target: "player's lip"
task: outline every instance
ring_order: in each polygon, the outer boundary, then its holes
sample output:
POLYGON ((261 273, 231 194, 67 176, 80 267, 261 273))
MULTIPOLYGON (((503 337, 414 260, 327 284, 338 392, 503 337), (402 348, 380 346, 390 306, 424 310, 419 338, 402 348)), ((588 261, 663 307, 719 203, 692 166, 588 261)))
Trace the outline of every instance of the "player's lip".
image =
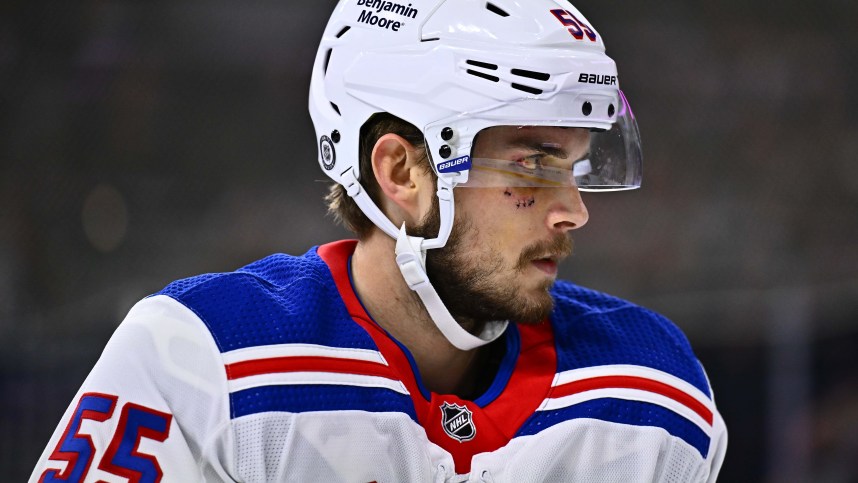
POLYGON ((535 259, 530 263, 541 271, 551 276, 556 276, 558 271, 558 265, 559 257, 554 257, 551 256, 535 259))

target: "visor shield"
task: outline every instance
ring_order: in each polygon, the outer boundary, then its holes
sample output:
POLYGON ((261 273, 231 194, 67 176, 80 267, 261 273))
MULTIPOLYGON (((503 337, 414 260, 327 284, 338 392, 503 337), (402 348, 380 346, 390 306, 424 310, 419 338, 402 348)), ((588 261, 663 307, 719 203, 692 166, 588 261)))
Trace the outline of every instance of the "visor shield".
POLYGON ((633 113, 621 92, 618 116, 609 131, 592 131, 586 128, 539 126, 495 126, 482 130, 475 139, 467 182, 456 185, 460 187, 576 187, 581 191, 613 191, 635 189, 641 186, 642 158, 639 132, 633 113))

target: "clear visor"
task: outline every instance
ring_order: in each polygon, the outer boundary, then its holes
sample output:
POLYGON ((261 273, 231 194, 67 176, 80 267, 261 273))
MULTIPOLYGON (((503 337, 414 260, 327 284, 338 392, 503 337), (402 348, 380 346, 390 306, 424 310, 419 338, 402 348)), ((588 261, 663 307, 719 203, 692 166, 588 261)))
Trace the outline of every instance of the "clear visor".
POLYGON ((576 187, 582 191, 612 191, 638 188, 641 184, 642 158, 639 131, 633 114, 624 96, 620 93, 620 105, 616 120, 609 131, 593 131, 588 128, 542 126, 495 126, 482 130, 474 139, 468 181, 456 186, 460 187, 488 188, 497 187, 576 187))

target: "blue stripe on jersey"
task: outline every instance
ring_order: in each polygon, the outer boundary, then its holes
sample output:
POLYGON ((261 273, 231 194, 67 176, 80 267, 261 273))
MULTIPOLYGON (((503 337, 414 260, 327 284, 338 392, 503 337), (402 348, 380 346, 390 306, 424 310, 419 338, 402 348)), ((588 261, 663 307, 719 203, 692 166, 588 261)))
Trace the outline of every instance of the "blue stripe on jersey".
POLYGON ((473 402, 480 407, 485 407, 497 398, 507 386, 514 370, 520 352, 521 340, 517 326, 511 323, 506 330, 504 336, 506 343, 506 351, 499 368, 496 376, 492 384, 486 392, 473 402))
MULTIPOLYGON (((385 335, 396 344, 408 360, 411 371, 420 393, 426 401, 431 401, 431 393, 425 386, 422 380, 417 364, 412 355, 409 349, 385 329, 380 326, 372 317, 356 290, 355 297, 367 316, 369 316, 374 324, 384 331, 385 335)), ((352 277, 353 272, 351 267, 352 257, 349 255, 348 262, 349 283, 352 287, 356 286, 352 277)))
POLYGON ((519 430, 516 436, 532 435, 560 423, 570 420, 585 418, 638 426, 650 426, 663 428, 670 434, 683 440, 696 449, 705 459, 708 454, 710 439, 698 426, 685 418, 666 408, 650 403, 612 398, 602 398, 555 410, 537 411, 519 430))
POLYGON ((352 320, 341 298, 328 268, 313 248, 306 254, 300 257, 278 254, 264 258, 235 272, 204 275, 174 282, 160 292, 177 300, 196 313, 208 327, 221 352, 261 345, 292 343, 318 344, 327 346, 378 350, 369 334, 352 320))
POLYGON ((556 341, 557 353, 557 372, 602 365, 628 364, 653 368, 673 375, 686 381, 711 398, 708 381, 684 334, 671 322, 659 314, 626 301, 563 281, 558 281, 551 290, 556 303, 551 319, 556 341))
POLYGON ((413 403, 409 396, 385 388, 354 386, 313 384, 311 385, 278 385, 264 386, 238 391, 230 394, 230 398, 232 418, 265 412, 284 412, 299 413, 303 412, 356 410, 374 412, 398 412, 407 414, 417 423, 417 418, 413 403))

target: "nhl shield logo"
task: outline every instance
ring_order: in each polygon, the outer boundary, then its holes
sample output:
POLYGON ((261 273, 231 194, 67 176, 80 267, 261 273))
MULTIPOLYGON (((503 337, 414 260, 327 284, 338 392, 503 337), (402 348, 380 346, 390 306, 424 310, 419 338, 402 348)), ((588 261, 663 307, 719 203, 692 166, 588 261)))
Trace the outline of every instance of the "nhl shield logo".
POLYGON ((336 161, 336 152, 332 140, 327 136, 322 136, 319 143, 322 165, 326 170, 330 170, 334 168, 336 161))
POLYGON ((451 404, 446 402, 441 406, 442 414, 442 426, 446 434, 452 438, 460 442, 468 441, 474 438, 476 433, 476 429, 473 420, 472 413, 467 407, 456 404, 451 404))

